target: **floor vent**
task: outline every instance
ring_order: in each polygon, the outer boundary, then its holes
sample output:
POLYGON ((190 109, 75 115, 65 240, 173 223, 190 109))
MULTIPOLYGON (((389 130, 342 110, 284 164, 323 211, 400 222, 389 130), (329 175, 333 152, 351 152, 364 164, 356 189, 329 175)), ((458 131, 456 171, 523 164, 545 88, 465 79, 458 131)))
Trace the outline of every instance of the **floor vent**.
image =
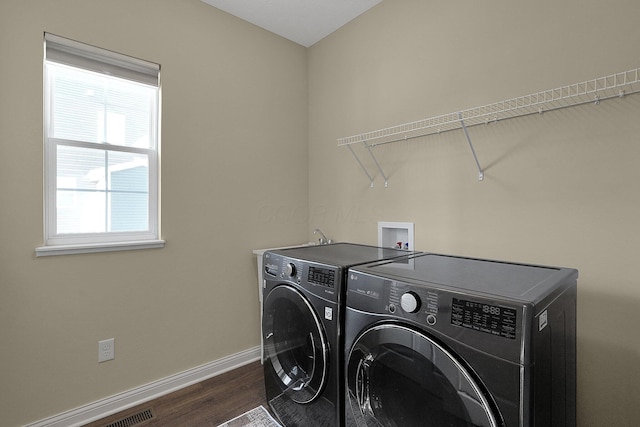
POLYGON ((112 423, 104 427, 131 427, 153 418, 153 414, 150 408, 141 412, 132 415, 112 423))

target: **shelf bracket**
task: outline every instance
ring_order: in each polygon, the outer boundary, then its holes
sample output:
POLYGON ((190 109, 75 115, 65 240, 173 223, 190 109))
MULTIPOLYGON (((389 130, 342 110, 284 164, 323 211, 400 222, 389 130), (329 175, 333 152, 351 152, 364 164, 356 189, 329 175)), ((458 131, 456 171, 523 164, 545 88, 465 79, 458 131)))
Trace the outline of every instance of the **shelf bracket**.
POLYGON ((484 179, 484 173, 481 167, 479 162, 475 151, 470 138, 465 124, 461 112, 458 112, 458 117, 465 135, 473 156, 479 173, 478 176, 478 180, 481 181, 484 179))
POLYGON ((381 175, 384 179, 384 185, 386 189, 388 186, 388 179, 384 173, 377 159, 373 153, 370 145, 366 144, 365 140, 364 144, 372 158, 379 171, 381 175))
POLYGON ((373 188, 374 186, 374 181, 373 179, 364 166, 361 161, 352 148, 351 145, 347 145, 347 146, 354 157, 360 166, 363 171, 367 176, 370 182, 370 187, 373 188))

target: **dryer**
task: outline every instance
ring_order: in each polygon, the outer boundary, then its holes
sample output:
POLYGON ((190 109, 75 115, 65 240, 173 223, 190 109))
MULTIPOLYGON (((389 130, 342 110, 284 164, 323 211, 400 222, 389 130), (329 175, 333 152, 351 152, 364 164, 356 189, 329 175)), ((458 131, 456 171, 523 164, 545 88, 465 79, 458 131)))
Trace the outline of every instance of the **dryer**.
POLYGON ((576 375, 576 297, 577 269, 538 266, 425 253, 410 257, 399 264, 391 262, 369 264, 350 269, 347 288, 345 318, 345 400, 347 425, 367 426, 498 427, 575 427, 576 375))
POLYGON ((262 334, 264 345, 263 360, 266 394, 271 410, 286 427, 335 427, 344 424, 344 372, 343 367, 344 343, 343 328, 344 294, 346 274, 350 266, 406 256, 407 251, 346 243, 330 244, 268 251, 264 253, 263 308, 262 334))

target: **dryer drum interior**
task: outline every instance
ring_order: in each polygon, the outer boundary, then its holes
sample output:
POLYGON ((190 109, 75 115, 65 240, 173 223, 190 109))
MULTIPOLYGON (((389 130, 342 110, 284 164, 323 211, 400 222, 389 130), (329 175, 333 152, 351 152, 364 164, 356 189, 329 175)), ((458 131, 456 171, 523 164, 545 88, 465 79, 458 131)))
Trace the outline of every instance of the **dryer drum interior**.
POLYGON ((276 375, 279 379, 281 391, 295 402, 304 404, 313 401, 321 392, 326 381, 328 364, 328 345, 319 320, 313 309, 305 297, 290 286, 283 285, 275 288, 269 293, 265 301, 264 322, 263 326, 265 358, 269 359, 276 375))
POLYGON ((369 328, 356 340, 350 351, 347 368, 349 401, 347 405, 355 418, 357 425, 370 426, 398 426, 499 427, 489 403, 479 384, 465 367, 443 347, 425 334, 404 326, 395 324, 384 324, 369 328))

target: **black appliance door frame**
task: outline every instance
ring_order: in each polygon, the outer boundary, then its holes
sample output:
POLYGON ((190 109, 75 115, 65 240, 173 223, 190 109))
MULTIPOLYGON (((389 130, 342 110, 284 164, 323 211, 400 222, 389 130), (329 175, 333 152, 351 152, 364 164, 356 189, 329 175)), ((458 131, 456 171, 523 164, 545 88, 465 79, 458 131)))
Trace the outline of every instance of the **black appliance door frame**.
POLYGON ((502 425, 478 382, 465 366, 444 347, 424 333, 400 324, 385 323, 370 327, 358 336, 349 351, 347 362, 347 411, 351 411, 359 426, 381 426, 396 427, 412 425, 431 426, 498 427, 502 425))
POLYGON ((328 378, 329 360, 328 362, 329 347, 322 323, 308 299, 299 291, 287 284, 280 284, 272 289, 265 298, 263 319, 264 359, 269 360, 281 391, 295 402, 301 404, 312 403, 322 392, 328 378))

